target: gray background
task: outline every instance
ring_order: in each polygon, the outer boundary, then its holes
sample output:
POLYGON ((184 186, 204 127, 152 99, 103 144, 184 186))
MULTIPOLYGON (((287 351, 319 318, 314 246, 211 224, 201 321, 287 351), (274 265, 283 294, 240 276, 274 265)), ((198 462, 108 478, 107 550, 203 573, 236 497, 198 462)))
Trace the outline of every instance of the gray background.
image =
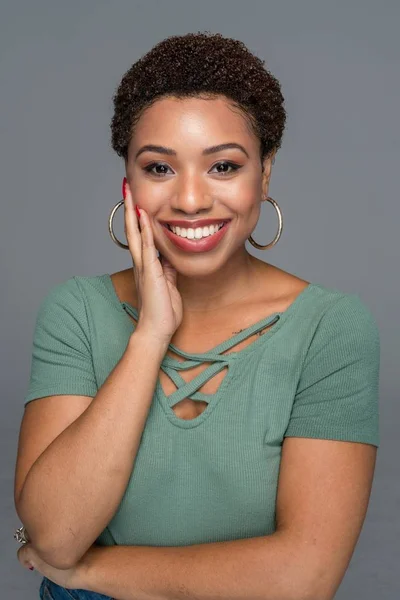
MULTIPOLYGON (((376 316, 381 334, 381 444, 368 516, 337 599, 394 600, 399 597, 399 513, 400 503, 398 426, 400 414, 396 381, 399 361, 399 252, 398 248, 399 210, 399 3, 394 1, 302 2, 171 1, 66 2, 2 0, 0 20, 0 126, 1 214, 0 218, 1 294, 1 450, 0 563, 2 596, 10 600, 36 598, 41 576, 18 565, 13 531, 20 524, 13 505, 13 485, 17 438, 29 376, 33 327, 39 303, 50 287, 74 275, 111 273, 131 266, 130 254, 114 245, 107 231, 108 214, 120 197, 123 163, 109 147, 109 123, 112 113, 112 95, 123 73, 144 53, 167 35, 207 30, 242 39, 251 50, 267 61, 267 66, 281 81, 288 114, 287 131, 273 170, 270 191, 283 210, 284 230, 277 247, 263 254, 250 246, 251 252, 302 278, 358 294, 376 316)), ((264 205, 254 238, 262 244, 273 239, 277 224, 272 205, 264 205)), ((119 210, 115 229, 119 238, 124 239, 122 214, 119 210)))

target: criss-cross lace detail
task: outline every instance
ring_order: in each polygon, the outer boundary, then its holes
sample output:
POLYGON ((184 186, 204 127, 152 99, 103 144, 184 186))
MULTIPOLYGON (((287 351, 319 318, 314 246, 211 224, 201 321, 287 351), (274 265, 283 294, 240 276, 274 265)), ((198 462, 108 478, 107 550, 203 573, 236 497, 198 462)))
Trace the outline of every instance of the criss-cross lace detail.
MULTIPOLYGON (((240 331, 207 352, 195 353, 187 353, 170 343, 168 347, 171 351, 187 360, 181 361, 165 355, 159 368, 170 378, 177 388, 172 394, 166 395, 158 378, 156 386, 156 391, 176 417, 172 410, 173 406, 185 399, 210 402, 221 390, 228 375, 226 375, 216 392, 212 394, 206 394, 198 391, 206 382, 226 368, 229 368, 232 362, 241 351, 226 353, 232 348, 251 336, 276 323, 280 318, 280 313, 275 313, 240 331), (207 362, 211 363, 208 367, 187 383, 178 372, 188 370, 207 362)), ((138 322, 138 310, 126 302, 122 302, 123 308, 138 322)), ((200 416, 189 421, 197 420, 200 416)))

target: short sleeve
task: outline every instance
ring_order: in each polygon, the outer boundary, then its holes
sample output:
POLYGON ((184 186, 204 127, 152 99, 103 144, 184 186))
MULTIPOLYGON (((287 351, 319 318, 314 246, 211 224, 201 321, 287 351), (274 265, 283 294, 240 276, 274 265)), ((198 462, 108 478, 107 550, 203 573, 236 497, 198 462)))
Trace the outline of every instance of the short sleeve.
POLYGON ((81 290, 74 277, 51 288, 40 304, 36 319, 33 336, 33 345, 29 386, 24 401, 25 405, 34 399, 46 396, 68 394, 94 396, 97 392, 96 378, 94 373, 86 309, 81 290))
POLYGON ((358 442, 372 444, 379 448, 379 401, 380 337, 376 321, 370 311, 355 294, 346 294, 325 311, 315 331, 304 362, 297 388, 285 437, 305 437, 358 442))

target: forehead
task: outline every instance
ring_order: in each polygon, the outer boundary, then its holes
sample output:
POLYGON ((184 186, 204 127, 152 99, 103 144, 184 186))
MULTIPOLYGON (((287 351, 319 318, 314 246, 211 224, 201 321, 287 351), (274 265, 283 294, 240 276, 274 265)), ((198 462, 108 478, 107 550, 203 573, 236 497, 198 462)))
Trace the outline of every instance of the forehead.
POLYGON ((232 141, 239 138, 255 143, 255 136, 243 114, 227 99, 223 97, 208 99, 196 97, 192 98, 185 98, 167 97, 158 100, 148 108, 144 112, 136 124, 131 142, 134 145, 148 141, 156 135, 158 142, 169 140, 169 145, 174 145, 170 140, 183 137, 189 141, 195 142, 207 136, 207 143, 212 144, 214 139, 220 143, 222 138, 232 141))

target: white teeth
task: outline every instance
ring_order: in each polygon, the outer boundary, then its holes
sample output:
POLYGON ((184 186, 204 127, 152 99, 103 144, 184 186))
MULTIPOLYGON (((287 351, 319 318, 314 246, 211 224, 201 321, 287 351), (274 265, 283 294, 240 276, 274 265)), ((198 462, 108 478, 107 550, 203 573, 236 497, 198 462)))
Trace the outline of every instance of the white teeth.
POLYGON ((189 228, 187 229, 173 225, 169 226, 172 231, 178 236, 190 239, 202 239, 203 237, 207 237, 217 232, 225 223, 221 223, 205 227, 189 228))

